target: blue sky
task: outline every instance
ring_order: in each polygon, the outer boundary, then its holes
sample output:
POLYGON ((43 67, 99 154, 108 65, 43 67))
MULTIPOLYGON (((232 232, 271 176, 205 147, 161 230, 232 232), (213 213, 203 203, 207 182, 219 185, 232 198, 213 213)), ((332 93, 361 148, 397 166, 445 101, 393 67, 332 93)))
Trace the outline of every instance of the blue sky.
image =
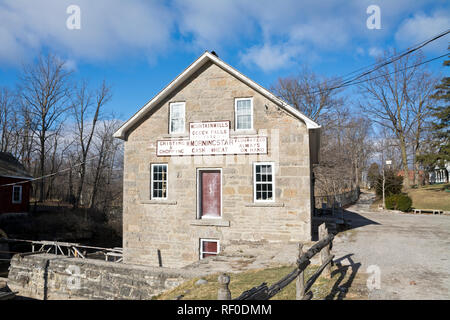
MULTIPOLYGON (((303 64, 315 72, 328 76, 339 76, 372 63, 375 57, 387 49, 403 50, 440 32, 450 28, 450 2, 442 0, 408 1, 404 0, 370 1, 363 0, 279 1, 251 0, 189 0, 155 1, 131 0, 0 0, 0 86, 13 87, 17 82, 22 64, 31 62, 41 52, 50 51, 67 60, 76 77, 87 79, 95 87, 104 79, 113 87, 113 98, 106 108, 113 111, 119 119, 126 120, 206 50, 215 50, 223 60, 265 87, 270 88, 277 78, 295 74, 303 64), (77 4, 81 11, 81 30, 69 30, 66 26, 67 6, 77 4), (381 12, 381 29, 368 29, 365 22, 370 15, 366 11, 369 5, 379 5, 381 12)), ((446 53, 450 39, 449 35, 423 50, 427 59, 446 53)), ((442 72, 442 59, 428 65, 435 72, 442 72)))

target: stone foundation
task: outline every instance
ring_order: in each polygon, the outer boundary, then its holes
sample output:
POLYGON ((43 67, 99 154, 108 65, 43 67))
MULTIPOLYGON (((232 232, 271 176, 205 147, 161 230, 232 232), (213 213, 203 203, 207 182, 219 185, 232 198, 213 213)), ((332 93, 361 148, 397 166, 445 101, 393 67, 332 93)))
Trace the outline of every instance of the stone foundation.
POLYGON ((67 257, 48 254, 34 254, 30 255, 16 255, 12 258, 8 279, 8 287, 20 296, 44 300, 62 300, 75 299, 79 300, 104 299, 149 299, 180 284, 188 279, 200 276, 197 272, 184 270, 142 266, 109 262, 98 260, 67 257))

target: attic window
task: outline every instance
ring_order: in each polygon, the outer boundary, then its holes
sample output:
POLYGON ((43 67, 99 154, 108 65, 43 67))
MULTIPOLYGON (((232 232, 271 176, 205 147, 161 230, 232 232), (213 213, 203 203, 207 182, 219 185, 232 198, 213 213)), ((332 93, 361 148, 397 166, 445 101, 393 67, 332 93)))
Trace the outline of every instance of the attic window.
POLYGON ((235 130, 253 130, 253 98, 239 98, 235 100, 235 130))
POLYGON ((185 131, 185 102, 177 102, 175 103, 170 103, 169 127, 169 133, 172 134, 177 134, 184 133, 185 131))

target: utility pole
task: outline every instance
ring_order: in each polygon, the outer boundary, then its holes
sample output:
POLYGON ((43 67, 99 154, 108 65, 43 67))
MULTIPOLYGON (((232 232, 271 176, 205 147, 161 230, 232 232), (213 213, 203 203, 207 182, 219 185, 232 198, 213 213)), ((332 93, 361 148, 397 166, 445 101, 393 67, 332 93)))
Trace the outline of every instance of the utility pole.
MULTIPOLYGON (((385 172, 384 161, 383 164, 382 170, 383 176, 383 182, 382 186, 383 200, 383 209, 387 209, 385 207, 385 172)), ((386 160, 386 165, 391 165, 392 163, 392 161, 390 160, 386 160)))

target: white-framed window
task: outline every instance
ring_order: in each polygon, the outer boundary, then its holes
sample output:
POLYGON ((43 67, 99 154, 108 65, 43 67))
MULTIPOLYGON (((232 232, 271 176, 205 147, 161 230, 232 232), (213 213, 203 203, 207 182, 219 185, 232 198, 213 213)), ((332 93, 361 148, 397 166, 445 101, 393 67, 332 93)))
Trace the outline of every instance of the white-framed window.
POLYGON ((15 185, 13 186, 12 199, 12 203, 17 204, 21 203, 22 201, 22 186, 20 185, 15 185))
POLYGON ((173 102, 175 103, 170 103, 169 108, 170 109, 169 113, 169 133, 171 134, 175 134, 184 133, 185 131, 185 102, 173 102))
POLYGON ((253 98, 235 98, 235 130, 253 130, 253 98))
POLYGON ((200 259, 203 259, 210 256, 215 256, 219 254, 220 250, 220 241, 216 239, 200 239, 200 259))
POLYGON ((151 199, 167 199, 168 191, 168 164, 151 164, 151 199))
POLYGON ((254 200, 256 202, 271 202, 275 201, 275 179, 274 164, 271 162, 258 162, 254 164, 254 200))

